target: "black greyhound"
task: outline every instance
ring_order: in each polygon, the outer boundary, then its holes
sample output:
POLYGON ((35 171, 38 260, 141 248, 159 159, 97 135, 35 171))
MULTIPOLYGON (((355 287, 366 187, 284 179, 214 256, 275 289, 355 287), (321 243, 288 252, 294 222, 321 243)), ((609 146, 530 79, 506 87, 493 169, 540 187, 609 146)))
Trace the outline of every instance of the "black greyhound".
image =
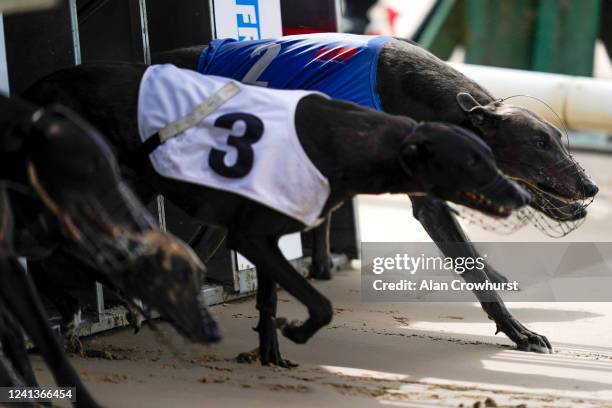
MULTIPOLYGON (((490 145, 501 169, 511 177, 538 191, 530 205, 550 218, 560 221, 576 220, 586 216, 586 211, 578 204, 567 202, 594 196, 599 190, 570 157, 561 142, 561 134, 557 128, 530 110, 509 105, 495 100, 492 95, 476 83, 413 42, 393 38, 380 50, 376 70, 376 92, 380 98, 383 110, 388 113, 403 115, 422 121, 442 121, 457 124, 472 130, 490 145), (561 211, 556 209, 554 204, 565 208, 561 211)), ((449 257, 477 256, 476 250, 470 242, 446 204, 431 197, 411 195, 413 214, 442 251, 449 257)), ((496 293, 475 292, 485 312, 497 324, 497 331, 503 332, 522 350, 551 352, 547 338, 529 330, 512 316, 496 293)), ((313 231, 313 262, 310 276, 320 279, 330 279, 329 224, 328 220, 313 231)), ((195 46, 159 53, 153 56, 153 63, 170 63, 189 69, 197 69, 206 46, 195 46)), ((481 282, 487 279, 497 282, 506 282, 506 278, 487 264, 484 271, 473 271, 462 275, 466 280, 481 282)), ((223 237, 222 232, 208 234, 208 245, 215 248, 223 237)), ((244 68, 242 60, 229 68, 223 68, 224 73, 235 71, 230 76, 236 76, 244 68)), ((319 81, 327 79, 323 70, 318 77, 304 76, 315 89, 319 81)), ((351 93, 345 88, 358 85, 347 82, 342 90, 346 95, 351 93)), ((333 55, 333 46, 317 45, 333 55)), ((288 73, 288 78, 300 77, 299 72, 288 73)), ((351 64, 350 60, 343 60, 338 64, 351 64)), ((337 65, 329 62, 330 69, 337 65)))
MULTIPOLYGON (((74 109, 108 135, 123 165, 144 194, 148 187, 149 195, 160 193, 204 223, 222 227, 228 230, 228 246, 242 253, 256 265, 258 282, 257 305, 260 315, 258 327, 261 363, 286 365, 279 352, 276 331, 277 324, 285 336, 297 343, 303 343, 332 319, 331 303, 313 288, 284 258, 276 243, 282 235, 304 229, 304 223, 237 194, 163 177, 153 169, 149 160, 139 160, 142 143, 139 135, 137 113, 141 80, 147 69, 143 64, 100 63, 62 70, 40 80, 25 93, 26 98, 38 103, 59 102, 74 109), (308 307, 309 317, 304 324, 287 324, 285 319, 276 319, 276 283, 308 307)), ((404 193, 431 193, 443 199, 463 204, 496 216, 505 216, 528 201, 526 193, 497 170, 490 149, 469 132, 457 126, 438 123, 419 124, 408 118, 372 111, 350 103, 325 99, 318 95, 310 95, 300 100, 295 111, 295 128, 298 139, 310 161, 329 181, 330 193, 320 216, 324 216, 343 202, 357 194, 404 193)), ((172 97, 154 96, 162 106, 177 95, 190 93, 188 86, 179 81, 172 97)), ((283 183, 293 182, 277 174, 265 174, 272 180, 283 183)))
POLYGON ((203 267, 193 252, 178 240, 155 229, 150 217, 118 176, 118 167, 108 146, 93 128, 64 108, 38 109, 21 101, 1 97, 0 121, 3 131, 0 141, 3 222, 0 243, 0 304, 3 308, 0 319, 1 339, 4 356, 0 356, 2 381, 7 386, 36 385, 19 330, 20 325, 40 351, 60 386, 77 387, 77 406, 98 406, 85 388, 49 327, 47 318, 28 275, 17 260, 17 256, 45 257, 58 247, 69 252, 82 262, 97 267, 108 280, 130 297, 139 298, 169 318, 177 330, 192 340, 206 343, 220 339, 216 324, 197 300, 199 280, 203 267))

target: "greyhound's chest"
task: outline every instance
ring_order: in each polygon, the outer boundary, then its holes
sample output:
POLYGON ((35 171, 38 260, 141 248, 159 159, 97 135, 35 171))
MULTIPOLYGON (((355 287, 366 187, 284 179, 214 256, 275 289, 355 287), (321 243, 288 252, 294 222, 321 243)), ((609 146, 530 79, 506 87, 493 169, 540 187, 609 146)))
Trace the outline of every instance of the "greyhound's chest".
POLYGON ((295 131, 294 116, 297 103, 309 93, 298 91, 271 91, 263 88, 246 86, 225 78, 205 76, 169 65, 158 65, 148 69, 141 82, 138 113, 139 133, 143 143, 152 137, 163 141, 149 156, 155 171, 165 177, 227 192, 246 198, 299 221, 308 226, 315 224, 329 195, 329 182, 310 161, 299 142, 295 131))
POLYGON ((296 89, 320 91, 335 99, 345 100, 378 110, 383 110, 376 89, 376 73, 380 51, 392 38, 380 36, 366 36, 337 33, 324 33, 281 37, 277 39, 239 42, 232 39, 213 40, 202 53, 198 65, 198 71, 203 74, 224 76, 248 83, 278 89, 296 89))

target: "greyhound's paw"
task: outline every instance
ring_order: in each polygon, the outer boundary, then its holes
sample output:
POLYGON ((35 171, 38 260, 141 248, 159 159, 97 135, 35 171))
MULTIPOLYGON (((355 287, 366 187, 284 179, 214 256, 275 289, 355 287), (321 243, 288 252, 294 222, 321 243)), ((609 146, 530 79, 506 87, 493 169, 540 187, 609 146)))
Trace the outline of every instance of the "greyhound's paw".
POLYGON ((127 307, 128 312, 126 317, 128 322, 133 329, 133 333, 135 334, 139 333, 145 319, 139 311, 128 302, 127 307))
POLYGON ((268 365, 289 368, 296 367, 297 364, 289 360, 282 358, 279 347, 277 331, 285 328, 288 324, 286 318, 276 318, 269 316, 261 317, 258 325, 255 329, 259 334, 259 348, 247 353, 241 353, 238 358, 238 362, 249 362, 254 361, 258 356, 262 365, 268 365))
POLYGON ((284 325, 281 331, 284 336, 292 341, 297 344, 302 344, 306 343, 311 336, 307 334, 305 330, 302 322, 298 321, 293 321, 285 325, 284 325))
POLYGON ((258 360, 260 354, 259 352, 259 348, 257 348, 247 352, 242 352, 238 354, 236 358, 236 362, 242 364, 251 364, 258 360))
POLYGON ((279 318, 275 318, 275 325, 277 329, 282 331, 284 327, 288 325, 289 323, 287 319, 283 317, 277 317, 279 318))
POLYGON ((309 273, 308 278, 318 280, 331 280, 332 278, 333 262, 330 256, 326 261, 322 262, 313 260, 313 261, 309 268, 309 273))
POLYGON ((299 364, 291 360, 282 358, 284 359, 281 359, 281 363, 279 366, 284 368, 288 368, 289 369, 299 367, 299 364))
POLYGON ((85 356, 85 353, 83 345, 78 336, 76 327, 72 324, 69 324, 65 329, 63 335, 65 348, 68 353, 78 355, 82 357, 85 356))
POLYGON ((553 353, 553 348, 547 338, 528 329, 512 316, 509 316, 503 323, 499 324, 496 334, 500 331, 504 333, 516 344, 518 349, 522 351, 528 351, 546 354, 553 353))
POLYGON ((276 366, 284 368, 294 368, 300 365, 288 359, 282 358, 278 349, 274 353, 272 349, 267 353, 260 353, 260 348, 255 349, 250 351, 241 353, 236 357, 236 362, 244 364, 251 364, 259 359, 262 365, 267 366, 276 366))

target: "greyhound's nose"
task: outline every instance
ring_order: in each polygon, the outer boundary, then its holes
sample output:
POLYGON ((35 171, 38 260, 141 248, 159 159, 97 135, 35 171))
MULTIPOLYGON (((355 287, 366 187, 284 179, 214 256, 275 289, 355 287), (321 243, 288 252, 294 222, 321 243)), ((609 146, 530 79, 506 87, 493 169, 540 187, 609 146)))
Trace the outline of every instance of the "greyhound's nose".
POLYGON ((585 198, 588 197, 593 197, 597 194, 599 190, 598 187, 590 180, 588 179, 584 181, 584 192, 585 198))
POLYGON ((579 220, 586 217, 587 213, 587 211, 585 208, 581 208, 574 214, 573 215, 573 219, 571 220, 579 220))

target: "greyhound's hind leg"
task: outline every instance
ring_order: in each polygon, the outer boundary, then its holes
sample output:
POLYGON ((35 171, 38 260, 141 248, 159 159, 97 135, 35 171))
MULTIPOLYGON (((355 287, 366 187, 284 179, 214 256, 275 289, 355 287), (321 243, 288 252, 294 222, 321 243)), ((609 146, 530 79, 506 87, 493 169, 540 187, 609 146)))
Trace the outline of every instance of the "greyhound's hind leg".
POLYGON ((197 230, 193 234, 188 243, 198 255, 205 265, 214 255, 225 239, 226 235, 226 231, 223 229, 211 226, 203 225, 204 224, 198 226, 197 230))
POLYGON ((331 214, 328 215, 321 224, 312 230, 312 236, 313 240, 312 245, 312 261, 309 273, 309 278, 321 280, 329 280, 332 278, 331 271, 333 264, 331 257, 330 246, 330 234, 331 214))
POLYGON ((311 285, 305 278, 300 275, 284 257, 278 246, 277 239, 256 237, 233 237, 230 242, 231 246, 252 261, 261 275, 270 281, 277 282, 281 287, 306 306, 310 316, 303 324, 291 323, 280 324, 284 319, 276 319, 276 323, 286 337, 298 344, 304 343, 320 329, 331 321, 333 313, 331 303, 311 285))
MULTIPOLYGON (((446 257, 478 257, 476 249, 472 246, 444 202, 426 197, 410 197, 413 205, 414 214, 446 257), (456 245, 462 242, 466 245, 456 245)), ((508 311, 499 295, 494 291, 474 291, 483 309, 491 320, 495 321, 498 330, 507 335, 517 346, 521 350, 548 353, 552 352, 552 347, 546 337, 531 331, 524 326, 508 311)), ((486 268, 482 270, 473 269, 462 274, 462 278, 467 282, 484 282, 491 279, 489 275, 489 269, 486 268)))

